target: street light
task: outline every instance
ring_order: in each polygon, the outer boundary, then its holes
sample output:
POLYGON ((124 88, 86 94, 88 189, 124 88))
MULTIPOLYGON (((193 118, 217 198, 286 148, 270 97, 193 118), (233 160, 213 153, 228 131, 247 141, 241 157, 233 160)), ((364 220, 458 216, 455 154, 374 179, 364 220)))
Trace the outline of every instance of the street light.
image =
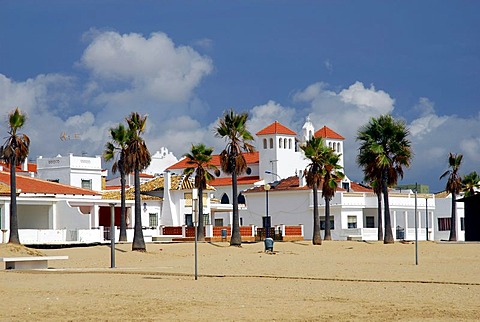
POLYGON ((426 241, 429 241, 429 235, 428 228, 429 230, 428 223, 428 218, 429 220, 428 211, 428 194, 426 194, 425 197, 426 203, 425 207, 426 215, 426 241))
POLYGON ((281 177, 277 174, 269 170, 266 170, 265 173, 268 174, 272 175, 273 177, 273 175, 277 176, 278 179, 281 180, 281 177))
POLYGON ((264 189, 266 193, 266 221, 265 225, 266 231, 266 238, 269 238, 270 236, 270 223, 269 210, 268 193, 271 187, 268 183, 264 185, 264 189))

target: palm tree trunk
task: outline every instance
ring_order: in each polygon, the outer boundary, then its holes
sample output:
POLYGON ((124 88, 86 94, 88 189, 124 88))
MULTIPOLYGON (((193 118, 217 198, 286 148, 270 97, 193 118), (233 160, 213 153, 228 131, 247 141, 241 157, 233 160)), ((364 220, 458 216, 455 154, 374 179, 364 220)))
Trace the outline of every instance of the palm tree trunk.
POLYGON ((392 231, 390 214, 389 203, 388 191, 387 182, 387 170, 384 170, 383 176, 382 179, 382 188, 384 199, 384 213, 385 227, 385 231, 384 244, 390 244, 394 243, 393 233, 392 231))
POLYGON ((204 227, 203 212, 203 188, 201 184, 198 189, 198 216, 197 221, 198 219, 197 232, 197 240, 200 241, 205 241, 204 227))
POLYGON ((377 193, 377 209, 378 227, 378 241, 383 241, 383 232, 382 213, 382 207, 381 192, 379 193, 377 193))
POLYGON ((146 250, 142 228, 141 211, 140 189, 140 185, 139 170, 135 168, 134 172, 134 176, 135 198, 135 215, 134 236, 132 246, 132 251, 141 251, 145 252, 146 250))
POLYGON ((456 194, 454 191, 452 194, 452 202, 451 215, 451 219, 450 232, 449 241, 457 241, 456 226, 456 194))
POLYGON ((312 188, 313 192, 313 234, 312 241, 313 245, 320 245, 322 244, 322 240, 320 232, 320 219, 318 209, 318 191, 316 183, 314 183, 312 188))
POLYGON ((325 198, 325 231, 324 240, 331 240, 331 236, 330 217, 330 198, 326 197, 325 198))
POLYGON ((9 243, 20 244, 19 234, 18 229, 17 206, 16 197, 16 171, 15 166, 16 162, 14 154, 10 161, 10 195, 11 199, 10 206, 10 230, 9 243))
POLYGON ((230 242, 231 247, 232 246, 241 246, 241 239, 238 208, 237 187, 237 176, 235 172, 235 163, 233 163, 232 169, 234 170, 232 173, 232 193, 233 203, 232 234, 230 242))
POLYGON ((120 178, 121 186, 121 207, 120 224, 120 228, 119 241, 127 241, 126 224, 126 215, 125 194, 125 173, 123 169, 120 170, 120 174, 121 180, 120 178))

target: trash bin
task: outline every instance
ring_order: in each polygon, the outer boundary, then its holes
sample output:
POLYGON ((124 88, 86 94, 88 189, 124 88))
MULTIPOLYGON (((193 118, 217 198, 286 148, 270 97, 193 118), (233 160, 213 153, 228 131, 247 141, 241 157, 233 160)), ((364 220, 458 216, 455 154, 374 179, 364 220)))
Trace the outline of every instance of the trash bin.
POLYGON ((405 236, 405 231, 403 227, 397 226, 396 229, 396 239, 399 240, 404 240, 405 236))
POLYGON ((226 240, 227 236, 227 229, 223 229, 222 228, 221 233, 222 240, 226 240))
POLYGON ((265 247, 265 251, 269 251, 273 252, 274 240, 270 237, 266 238, 265 237, 264 243, 265 247))

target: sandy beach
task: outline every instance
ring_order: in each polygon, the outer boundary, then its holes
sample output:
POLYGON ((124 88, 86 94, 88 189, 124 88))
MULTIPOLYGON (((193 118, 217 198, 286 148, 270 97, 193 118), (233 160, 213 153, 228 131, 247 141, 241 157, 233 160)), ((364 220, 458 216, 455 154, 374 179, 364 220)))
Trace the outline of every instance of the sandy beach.
POLYGON ((228 243, 198 243, 198 281, 194 277, 194 243, 149 243, 146 253, 132 252, 130 244, 116 244, 115 268, 110 268, 110 246, 100 246, 34 250, 0 245, 0 257, 43 255, 67 255, 70 259, 50 262, 50 269, 32 271, 0 270, 0 321, 90 321, 94 320, 111 321, 206 321, 216 320, 239 321, 293 321, 382 321, 391 320, 414 321, 420 320, 447 321, 480 320, 480 244, 422 242, 418 244, 419 265, 415 265, 415 245, 411 243, 388 245, 378 243, 329 241, 320 246, 314 246, 308 241, 296 242, 276 242, 274 254, 264 253, 263 243, 244 244, 240 247, 230 247, 228 243))

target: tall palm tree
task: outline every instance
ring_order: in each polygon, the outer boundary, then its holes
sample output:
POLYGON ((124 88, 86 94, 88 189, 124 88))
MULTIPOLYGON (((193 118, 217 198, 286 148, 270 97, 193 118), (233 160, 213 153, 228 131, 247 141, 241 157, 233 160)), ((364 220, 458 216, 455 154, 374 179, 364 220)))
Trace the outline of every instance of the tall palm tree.
POLYGON ((218 125, 215 129, 215 134, 217 137, 224 138, 227 142, 225 149, 221 152, 220 157, 221 169, 226 173, 231 174, 232 178, 233 212, 232 234, 230 242, 230 246, 241 246, 241 241, 238 207, 237 190, 237 176, 244 172, 247 168, 247 164, 243 152, 251 153, 255 151, 254 146, 249 142, 253 141, 253 135, 247 130, 246 123, 248 116, 247 112, 238 114, 232 109, 224 113, 223 118, 220 119, 218 125))
POLYGON ((456 198, 457 194, 461 191, 462 185, 461 177, 458 172, 462 162, 463 156, 462 154, 455 154, 450 152, 448 159, 449 169, 444 172, 440 177, 441 179, 448 176, 445 190, 450 193, 451 193, 452 197, 451 215, 450 232, 449 241, 457 241, 456 228, 456 198))
POLYGON ((325 231, 324 240, 331 240, 330 212, 330 202, 334 195, 338 187, 338 181, 345 177, 344 173, 341 171, 342 167, 338 163, 340 159, 340 154, 335 153, 332 148, 328 148, 325 156, 325 160, 323 168, 323 174, 322 195, 325 201, 325 231))
POLYGON ((205 240, 204 228, 203 205, 203 191, 207 186, 207 182, 215 179, 214 175, 208 171, 211 170, 218 170, 215 165, 211 164, 213 148, 208 148, 203 144, 199 144, 197 145, 192 145, 190 152, 184 155, 187 159, 188 167, 183 171, 187 178, 188 178, 195 173, 195 186, 198 190, 199 199, 198 204, 198 216, 197 237, 200 242, 205 240))
POLYGON ((381 190, 384 198, 384 216, 385 228, 384 243, 389 244, 394 242, 393 234, 391 224, 390 211, 388 193, 388 187, 396 184, 399 177, 403 179, 403 167, 409 167, 413 155, 411 147, 411 143, 408 138, 409 132, 404 121, 396 120, 390 115, 383 115, 379 117, 370 119, 369 123, 360 128, 357 134, 357 141, 360 141, 359 155, 357 157, 357 162, 363 169, 365 176, 375 178, 376 174, 380 173, 381 190))
POLYGON ((9 114, 9 127, 8 136, 1 149, 0 154, 2 159, 9 165, 10 171, 10 196, 11 200, 10 209, 10 230, 9 243, 20 244, 18 229, 17 207, 16 196, 17 198, 16 185, 16 166, 21 164, 28 157, 30 142, 29 136, 17 132, 24 126, 27 118, 25 114, 17 107, 14 111, 9 114))
POLYGON ((373 179, 370 183, 373 190, 377 197, 377 222, 378 220, 377 237, 378 241, 383 241, 383 233, 382 206, 382 194, 381 179, 377 178, 378 179, 373 179))
POLYGON ((480 188, 480 178, 476 171, 474 171, 469 174, 465 175, 462 180, 462 183, 463 187, 462 191, 464 191, 466 197, 472 196, 477 192, 474 190, 480 188))
POLYGON ((134 236, 132 246, 132 250, 142 251, 146 251, 146 248, 142 228, 140 190, 140 171, 141 171, 148 167, 151 161, 151 156, 144 140, 141 135, 144 133, 146 125, 147 116, 142 116, 137 112, 132 112, 130 116, 126 118, 129 130, 129 137, 126 150, 125 159, 125 169, 126 173, 134 172, 135 207, 135 213, 134 236))
POLYGON ((318 208, 318 188, 321 184, 323 177, 325 160, 328 149, 324 143, 323 138, 319 137, 311 137, 305 144, 300 146, 303 151, 306 158, 310 160, 310 162, 307 166, 304 173, 307 185, 312 188, 313 194, 313 234, 312 241, 313 245, 322 245, 322 240, 320 232, 320 220, 318 208))
POLYGON ((129 132, 124 124, 120 124, 116 127, 110 128, 110 133, 112 140, 106 144, 103 156, 106 161, 114 160, 112 167, 112 171, 114 174, 118 171, 120 173, 121 195, 121 205, 120 228, 119 241, 127 241, 126 224, 125 185, 126 187, 125 178, 126 173, 125 170, 125 156, 128 145, 127 145, 129 138, 129 132))

